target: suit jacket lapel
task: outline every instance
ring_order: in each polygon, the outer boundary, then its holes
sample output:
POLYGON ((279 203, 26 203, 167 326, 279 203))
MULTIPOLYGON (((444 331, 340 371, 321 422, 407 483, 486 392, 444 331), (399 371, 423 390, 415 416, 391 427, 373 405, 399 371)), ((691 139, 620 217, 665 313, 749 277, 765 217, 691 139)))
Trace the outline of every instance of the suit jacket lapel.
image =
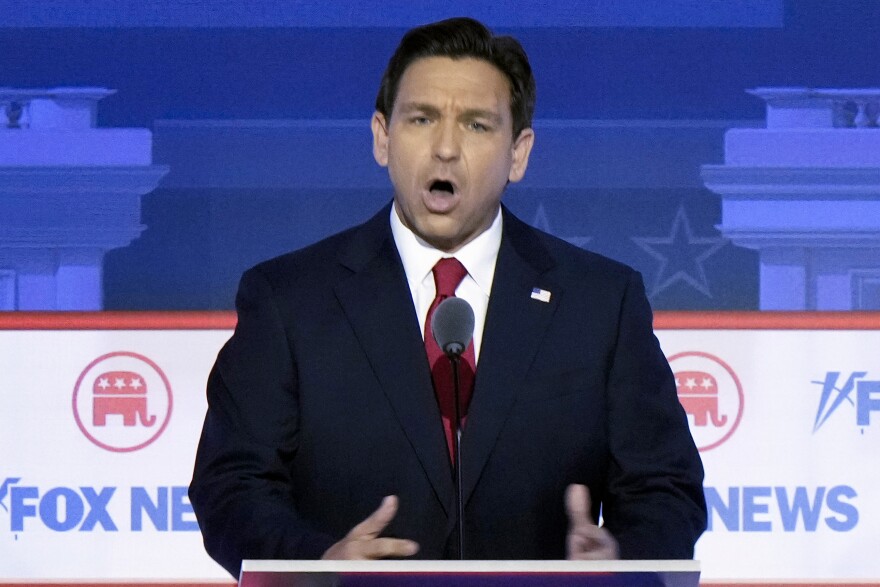
POLYGON ((335 293, 347 316, 380 384, 436 493, 438 499, 448 514, 452 505, 453 487, 446 444, 423 344, 405 275, 388 223, 390 208, 386 207, 355 234, 340 256, 340 262, 354 273, 336 285, 335 293))
POLYGON ((515 391, 519 389, 528 372, 544 334, 563 292, 545 275, 553 265, 553 260, 530 228, 504 210, 503 238, 497 261, 484 332, 480 358, 477 366, 474 395, 469 410, 467 424, 462 436, 463 488, 465 503, 471 494, 488 459, 515 399, 515 391), (551 300, 547 303, 531 298, 531 292, 536 286, 551 292, 551 300))

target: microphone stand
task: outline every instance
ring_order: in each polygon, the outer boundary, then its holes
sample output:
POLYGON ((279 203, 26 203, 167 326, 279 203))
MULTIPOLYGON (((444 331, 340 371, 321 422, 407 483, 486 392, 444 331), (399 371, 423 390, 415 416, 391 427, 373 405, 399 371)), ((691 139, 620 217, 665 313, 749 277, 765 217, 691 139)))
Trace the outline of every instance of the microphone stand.
POLYGON ((465 300, 453 296, 441 301, 431 319, 431 329, 440 349, 450 361, 453 381, 454 421, 450 423, 454 464, 453 470, 455 479, 455 508, 457 516, 459 559, 465 560, 465 537, 462 452, 461 446, 462 430, 462 413, 460 383, 460 357, 472 340, 474 325, 474 316, 472 308, 465 300))
POLYGON ((457 353, 451 348, 447 355, 451 363, 452 370, 455 417, 453 422, 452 437, 455 466, 454 467, 456 487, 455 504, 458 520, 458 531, 459 559, 464 561, 464 510, 462 476, 461 443, 461 436, 462 432, 459 381, 459 371, 460 355, 463 350, 457 353))

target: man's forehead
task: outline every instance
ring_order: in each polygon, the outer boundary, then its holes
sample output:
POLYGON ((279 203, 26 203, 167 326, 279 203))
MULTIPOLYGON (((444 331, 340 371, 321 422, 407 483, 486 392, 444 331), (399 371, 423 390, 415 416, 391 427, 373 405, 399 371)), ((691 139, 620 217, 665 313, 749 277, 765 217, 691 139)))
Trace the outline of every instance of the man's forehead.
POLYGON ((444 101, 452 97, 469 103, 460 106, 479 109, 507 111, 509 115, 510 99, 510 84, 505 74, 493 64, 484 60, 470 57, 456 58, 431 56, 418 59, 409 64, 401 78, 395 101, 395 111, 403 107, 410 109, 420 106, 433 105, 438 101, 444 101))

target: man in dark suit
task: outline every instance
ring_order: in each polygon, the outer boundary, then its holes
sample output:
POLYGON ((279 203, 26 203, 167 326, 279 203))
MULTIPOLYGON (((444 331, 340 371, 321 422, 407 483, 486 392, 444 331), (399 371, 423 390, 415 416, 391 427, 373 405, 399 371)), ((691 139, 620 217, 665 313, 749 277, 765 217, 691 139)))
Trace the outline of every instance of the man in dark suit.
POLYGON ((304 249, 258 265, 243 275, 237 299, 238 325, 219 355, 208 384, 209 405, 190 494, 209 554, 235 575, 243 558, 378 558, 412 556, 430 559, 457 557, 455 493, 449 405, 441 373, 446 357, 434 358, 428 316, 443 296, 464 297, 476 310, 474 341, 463 358, 463 406, 467 413, 461 442, 465 557, 475 559, 623 558, 689 558, 705 524, 701 463, 677 397, 672 375, 652 331, 652 316, 639 275, 628 267, 577 248, 523 224, 499 204, 506 185, 524 176, 533 142, 534 82, 525 52, 512 37, 496 37, 475 20, 455 19, 414 29, 404 37, 384 74, 372 123, 375 159, 390 171, 394 201, 366 223, 304 249))

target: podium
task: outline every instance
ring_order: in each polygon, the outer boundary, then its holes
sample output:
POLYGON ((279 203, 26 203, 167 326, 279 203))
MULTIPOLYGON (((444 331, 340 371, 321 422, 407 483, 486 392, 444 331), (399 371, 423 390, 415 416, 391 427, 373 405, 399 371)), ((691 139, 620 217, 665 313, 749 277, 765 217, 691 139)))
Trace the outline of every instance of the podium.
POLYGON ((690 560, 650 561, 423 561, 402 560, 386 561, 309 561, 245 560, 242 565, 239 586, 244 587, 698 587, 700 572, 699 562, 690 560))

